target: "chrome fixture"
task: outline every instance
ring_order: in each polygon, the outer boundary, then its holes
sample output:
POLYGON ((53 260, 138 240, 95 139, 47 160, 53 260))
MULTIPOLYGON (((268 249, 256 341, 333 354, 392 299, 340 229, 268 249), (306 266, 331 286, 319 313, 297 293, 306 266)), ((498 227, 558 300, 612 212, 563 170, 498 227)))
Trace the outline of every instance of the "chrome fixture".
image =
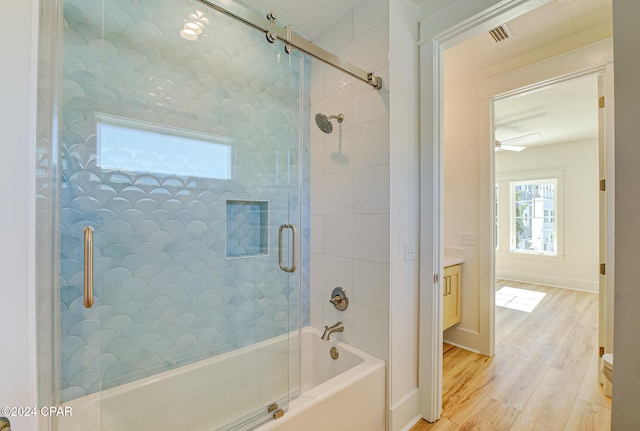
POLYGON ((333 360, 337 360, 339 357, 339 353, 336 347, 334 345, 330 350, 330 356, 333 360))
POLYGON ((279 40, 289 47, 286 52, 290 53, 295 49, 344 72, 378 90, 382 88, 382 81, 381 77, 366 71, 335 55, 321 48, 294 32, 290 26, 282 26, 277 23, 277 17, 272 13, 265 15, 251 9, 229 4, 221 0, 197 0, 219 12, 246 24, 251 27, 265 33, 268 41, 272 43, 279 40))
POLYGON ((316 124, 321 131, 329 135, 333 130, 333 126, 330 120, 333 119, 337 119, 338 123, 342 123, 344 119, 344 114, 332 115, 328 116, 321 113, 317 113, 315 117, 316 124))
POLYGON ((278 38, 276 34, 272 32, 267 32, 266 34, 266 38, 269 43, 275 43, 275 42, 278 38))
POLYGON ((343 332, 344 330, 344 326, 342 322, 337 322, 337 323, 331 326, 325 326, 325 329, 323 334, 321 338, 323 340, 330 340, 330 335, 335 332, 343 332))
POLYGON ((336 309, 340 311, 343 311, 347 309, 349 304, 349 299, 347 294, 345 290, 341 287, 337 287, 332 290, 331 298, 329 302, 333 304, 336 309))
POLYGON ((297 268, 296 258, 297 252, 297 232, 295 226, 292 224, 284 224, 279 227, 278 238, 278 256, 279 266, 282 271, 290 273, 294 273, 297 268), (286 266, 283 261, 283 233, 282 235, 284 229, 290 229, 292 233, 291 240, 291 258, 292 262, 290 267, 286 266))

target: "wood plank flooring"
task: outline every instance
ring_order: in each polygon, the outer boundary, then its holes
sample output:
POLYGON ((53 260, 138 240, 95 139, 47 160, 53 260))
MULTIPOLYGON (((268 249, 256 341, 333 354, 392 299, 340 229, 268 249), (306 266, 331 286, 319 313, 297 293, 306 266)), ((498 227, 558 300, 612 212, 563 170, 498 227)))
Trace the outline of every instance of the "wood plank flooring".
POLYGON ((421 420, 410 431, 497 430, 522 431, 544 430, 555 431, 610 431, 611 401, 604 393, 597 380, 598 354, 598 299, 597 294, 497 279, 496 289, 505 286, 547 293, 532 312, 496 306, 495 356, 490 358, 445 344, 443 360, 443 417, 434 424, 421 420))

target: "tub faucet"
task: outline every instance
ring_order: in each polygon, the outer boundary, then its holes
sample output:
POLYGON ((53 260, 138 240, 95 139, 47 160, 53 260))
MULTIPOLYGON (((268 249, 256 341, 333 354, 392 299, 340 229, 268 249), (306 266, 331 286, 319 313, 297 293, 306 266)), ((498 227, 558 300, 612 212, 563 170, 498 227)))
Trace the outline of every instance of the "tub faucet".
POLYGON ((343 332, 344 330, 344 326, 342 322, 337 322, 337 323, 331 326, 325 326, 325 329, 323 334, 321 338, 323 340, 330 340, 330 335, 335 332, 343 332))

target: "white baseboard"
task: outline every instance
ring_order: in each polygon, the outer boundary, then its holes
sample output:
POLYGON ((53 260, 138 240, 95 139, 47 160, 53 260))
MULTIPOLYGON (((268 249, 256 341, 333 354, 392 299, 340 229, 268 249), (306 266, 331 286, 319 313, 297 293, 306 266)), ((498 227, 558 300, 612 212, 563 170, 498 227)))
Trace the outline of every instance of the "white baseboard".
POLYGON ((454 326, 444 331, 443 338, 446 343, 477 353, 481 353, 481 334, 477 331, 470 330, 459 326, 454 326))
POLYGON ((478 350, 470 348, 467 346, 451 341, 447 339, 442 340, 447 344, 467 350, 474 353, 480 354, 482 353, 478 350))
POLYGON ((389 414, 389 431, 409 431, 421 418, 418 412, 418 397, 419 393, 418 388, 416 388, 393 406, 390 407, 389 414))
POLYGON ((526 273, 515 271, 501 271, 496 273, 496 278, 500 278, 514 281, 544 285, 549 286, 589 292, 599 292, 599 286, 597 281, 585 280, 571 278, 561 277, 535 273, 526 273))

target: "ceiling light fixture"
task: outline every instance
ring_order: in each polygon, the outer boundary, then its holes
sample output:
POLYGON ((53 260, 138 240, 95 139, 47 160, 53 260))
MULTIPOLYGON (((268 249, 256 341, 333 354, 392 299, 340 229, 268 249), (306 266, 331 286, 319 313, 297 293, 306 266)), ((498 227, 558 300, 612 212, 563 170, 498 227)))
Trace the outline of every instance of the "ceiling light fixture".
POLYGON ((542 134, 538 132, 534 132, 536 133, 532 133, 511 138, 507 139, 498 140, 501 144, 506 145, 516 145, 531 144, 536 142, 542 139, 542 134))
POLYGON ((198 35, 202 33, 202 26, 197 22, 187 22, 189 23, 185 23, 184 27, 185 29, 189 29, 196 33, 198 35))
POLYGON ((494 144, 495 148, 495 151, 502 150, 514 151, 519 152, 527 148, 525 145, 534 143, 542 139, 542 134, 538 132, 528 134, 519 136, 517 136, 512 138, 501 140, 496 139, 494 144))
POLYGON ((183 39, 191 41, 194 41, 198 39, 198 34, 193 30, 188 28, 185 28, 181 29, 179 34, 183 39))
POLYGON ((190 21, 185 21, 183 28, 179 33, 182 38, 186 40, 193 41, 198 40, 199 36, 203 31, 205 26, 210 23, 209 19, 200 11, 197 11, 189 16, 190 21))
POLYGON ((527 148, 523 146, 505 145, 504 145, 500 142, 496 141, 494 145, 494 150, 497 151, 504 150, 518 152, 522 151, 526 149, 527 148))

